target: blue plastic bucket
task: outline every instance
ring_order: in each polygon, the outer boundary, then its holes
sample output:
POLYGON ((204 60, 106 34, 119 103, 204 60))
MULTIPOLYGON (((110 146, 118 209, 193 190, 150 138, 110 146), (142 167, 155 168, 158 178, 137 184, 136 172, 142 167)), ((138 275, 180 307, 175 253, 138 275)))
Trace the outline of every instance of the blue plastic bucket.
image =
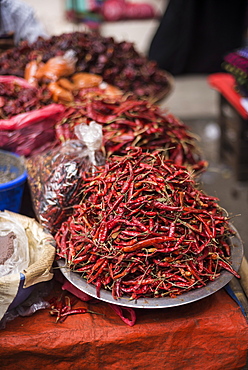
POLYGON ((23 193, 25 184, 27 177, 27 172, 24 164, 22 159, 19 155, 5 151, 0 150, 0 211, 8 210, 14 212, 19 213, 21 206, 23 193))

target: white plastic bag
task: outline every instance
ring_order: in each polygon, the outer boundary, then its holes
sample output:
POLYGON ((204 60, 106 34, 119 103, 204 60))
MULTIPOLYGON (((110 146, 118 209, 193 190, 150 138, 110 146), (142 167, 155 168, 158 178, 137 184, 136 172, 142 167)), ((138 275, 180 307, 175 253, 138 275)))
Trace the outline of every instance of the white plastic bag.
POLYGON ((22 224, 9 214, 5 212, 0 212, 0 237, 6 236, 12 232, 14 233, 13 244, 13 250, 9 257, 2 263, 0 262, 0 277, 8 275, 12 273, 19 273, 23 270, 27 268, 29 264, 29 252, 28 239, 26 235, 25 230, 22 224))
POLYGON ((99 165, 97 164, 95 153, 101 149, 102 141, 102 125, 98 124, 94 121, 90 121, 89 125, 85 124, 82 124, 75 126, 75 133, 78 138, 81 142, 85 144, 88 150, 88 154, 91 162, 94 166, 99 165))
MULTIPOLYGON (((14 308, 25 300, 38 283, 51 280, 53 276, 52 269, 52 265, 54 261, 55 253, 55 240, 49 233, 45 232, 40 224, 34 219, 15 213, 7 211, 4 211, 0 218, 0 226, 2 221, 5 222, 9 220, 14 220, 12 227, 17 224, 22 226, 28 241, 28 260, 27 258, 28 263, 25 268, 22 269, 23 265, 20 257, 15 266, 20 272, 14 272, 13 268, 9 274, 0 277, 0 322, 9 307, 14 308)), ((24 251, 18 250, 18 254, 23 256, 24 251)), ((19 244, 20 249, 24 247, 19 244)))

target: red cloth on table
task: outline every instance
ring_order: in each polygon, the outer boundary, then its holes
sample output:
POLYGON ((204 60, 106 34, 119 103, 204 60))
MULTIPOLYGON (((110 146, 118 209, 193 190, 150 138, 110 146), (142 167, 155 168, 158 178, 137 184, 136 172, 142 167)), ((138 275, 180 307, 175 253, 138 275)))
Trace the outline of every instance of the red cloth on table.
POLYGON ((237 111, 244 119, 248 119, 248 114, 247 112, 242 105, 240 101, 241 97, 242 98, 240 94, 238 94, 235 90, 235 78, 231 74, 225 73, 215 73, 217 74, 213 74, 209 75, 207 79, 209 84, 226 98, 226 99, 237 111))
POLYGON ((55 323, 55 316, 50 316, 49 309, 37 311, 32 317, 18 317, 7 324, 6 328, 0 332, 0 349, 1 369, 8 370, 30 369, 63 370, 97 370, 101 369, 116 370, 122 369, 129 370, 138 369, 142 370, 146 369, 153 370, 161 369, 176 370, 207 370, 240 369, 246 364, 248 343, 248 326, 239 305, 222 289, 210 296, 195 302, 172 308, 156 309, 136 309, 137 317, 136 324, 131 327, 125 324, 105 302, 80 302, 76 305, 87 307, 104 315, 85 314, 70 316, 61 324, 55 323))

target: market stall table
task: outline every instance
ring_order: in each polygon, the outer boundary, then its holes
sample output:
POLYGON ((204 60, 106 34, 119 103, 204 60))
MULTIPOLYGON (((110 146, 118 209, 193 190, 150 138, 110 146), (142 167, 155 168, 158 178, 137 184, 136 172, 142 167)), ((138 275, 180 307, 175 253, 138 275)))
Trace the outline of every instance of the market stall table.
POLYGON ((234 171, 235 176, 238 181, 248 181, 248 160, 247 149, 248 127, 248 113, 244 106, 243 102, 244 98, 238 92, 234 76, 228 73, 217 73, 208 76, 208 81, 211 86, 219 92, 219 123, 221 132, 220 141, 220 148, 219 150, 222 161, 231 167, 234 171))
POLYGON ((135 325, 131 327, 127 325, 117 316, 108 303, 98 301, 78 302, 76 306, 85 307, 100 314, 93 314, 71 315, 62 323, 55 323, 55 317, 49 314, 49 309, 41 310, 29 317, 18 317, 12 321, 8 322, 6 328, 0 331, 0 347, 1 369, 54 369, 92 370, 99 369, 174 369, 202 369, 206 370, 241 369, 245 366, 247 358, 248 328, 246 319, 243 315, 240 307, 227 293, 224 288, 205 298, 195 302, 177 307, 158 309, 136 309, 137 320, 135 325))

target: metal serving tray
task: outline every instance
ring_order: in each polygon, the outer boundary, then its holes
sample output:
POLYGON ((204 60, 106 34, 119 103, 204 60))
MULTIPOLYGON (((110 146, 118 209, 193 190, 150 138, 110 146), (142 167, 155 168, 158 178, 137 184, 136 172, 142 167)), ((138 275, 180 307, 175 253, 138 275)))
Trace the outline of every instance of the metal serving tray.
MULTIPOLYGON (((132 308, 145 308, 150 309, 174 307, 197 301, 210 295, 216 292, 225 286, 233 277, 234 275, 225 270, 222 271, 220 276, 214 281, 210 282, 204 287, 184 293, 174 298, 169 297, 153 298, 140 298, 136 300, 130 300, 129 296, 124 296, 115 300, 112 296, 111 292, 103 289, 100 292, 100 297, 97 297, 96 292, 96 287, 92 284, 88 284, 85 279, 82 278, 79 273, 73 272, 69 269, 65 267, 65 264, 63 259, 56 261, 66 279, 81 291, 93 297, 106 302, 132 308)), ((244 251, 243 248, 243 244, 236 229, 232 226, 237 235, 231 237, 229 241, 231 249, 231 256, 232 266, 235 271, 238 271, 242 261, 244 251)))

